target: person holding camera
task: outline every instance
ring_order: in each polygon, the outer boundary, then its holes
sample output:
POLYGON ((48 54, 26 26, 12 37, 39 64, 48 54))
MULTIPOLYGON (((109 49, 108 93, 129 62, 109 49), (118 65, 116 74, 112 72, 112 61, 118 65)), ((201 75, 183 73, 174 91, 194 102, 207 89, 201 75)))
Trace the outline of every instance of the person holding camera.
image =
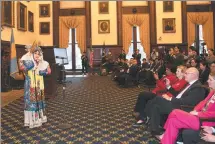
POLYGON ((83 55, 81 56, 82 64, 82 74, 84 75, 88 73, 88 59, 86 55, 86 52, 83 52, 83 55))

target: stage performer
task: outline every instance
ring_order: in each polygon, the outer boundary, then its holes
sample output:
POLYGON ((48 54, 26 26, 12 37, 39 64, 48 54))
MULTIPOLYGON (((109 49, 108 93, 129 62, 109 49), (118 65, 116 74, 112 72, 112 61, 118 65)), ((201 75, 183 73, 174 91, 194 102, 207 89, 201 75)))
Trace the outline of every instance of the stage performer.
POLYGON ((44 123, 47 122, 47 118, 44 113, 45 108, 44 93, 44 83, 43 76, 47 75, 51 73, 51 70, 48 62, 43 60, 43 56, 41 48, 37 46, 36 42, 33 42, 35 43, 31 46, 26 47, 28 52, 24 55, 22 57, 19 62, 20 64, 20 68, 24 73, 25 77, 24 90, 24 126, 29 126, 29 128, 32 128, 41 126, 43 122, 44 123))

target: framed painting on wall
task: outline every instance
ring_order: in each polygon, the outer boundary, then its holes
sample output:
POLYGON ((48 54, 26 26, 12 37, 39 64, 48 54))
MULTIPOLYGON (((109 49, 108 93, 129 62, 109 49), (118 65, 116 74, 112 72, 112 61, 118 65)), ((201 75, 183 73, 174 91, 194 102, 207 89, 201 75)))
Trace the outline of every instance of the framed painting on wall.
POLYGON ((101 34, 110 33, 110 20, 98 20, 98 33, 101 34))
POLYGON ((175 33, 176 31, 175 18, 163 18, 163 33, 175 33))
POLYGON ((174 2, 172 1, 163 1, 163 12, 174 12, 174 2))
POLYGON ((49 35, 50 33, 50 22, 40 22, 40 35, 49 35))
POLYGON ((1 12, 2 16, 1 14, 1 19, 2 21, 1 22, 2 26, 14 27, 14 2, 12 1, 3 1, 1 2, 2 6, 1 12))
POLYGON ((109 12, 109 2, 99 2, 99 14, 108 14, 109 12))
POLYGON ((50 17, 50 4, 40 4, 39 7, 39 17, 50 17))
POLYGON ((34 32, 34 16, 32 12, 30 11, 28 11, 28 31, 33 32, 34 32))
POLYGON ((21 2, 17 2, 17 29, 19 30, 26 31, 27 29, 27 7, 23 4, 21 2))

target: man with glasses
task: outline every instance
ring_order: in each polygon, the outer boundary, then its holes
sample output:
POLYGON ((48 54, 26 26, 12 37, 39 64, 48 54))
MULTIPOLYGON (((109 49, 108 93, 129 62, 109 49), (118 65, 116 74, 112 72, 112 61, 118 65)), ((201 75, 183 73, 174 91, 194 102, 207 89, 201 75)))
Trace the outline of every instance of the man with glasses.
MULTIPOLYGON (((146 108, 147 108, 146 112, 150 119, 149 122, 150 130, 153 135, 157 135, 160 134, 161 130, 159 128, 161 118, 163 118, 163 115, 167 115, 174 109, 180 109, 181 107, 181 105, 185 105, 194 106, 204 99, 206 95, 206 91, 205 90, 202 86, 200 81, 198 80, 199 76, 199 71, 195 68, 192 67, 192 68, 187 69, 185 76, 185 80, 189 83, 187 87, 184 88, 179 94, 172 97, 170 97, 167 95, 165 94, 161 96, 163 97, 157 97, 147 104, 146 108)), ((167 90, 168 88, 171 93, 172 89, 172 88, 168 86, 167 85, 167 90)))

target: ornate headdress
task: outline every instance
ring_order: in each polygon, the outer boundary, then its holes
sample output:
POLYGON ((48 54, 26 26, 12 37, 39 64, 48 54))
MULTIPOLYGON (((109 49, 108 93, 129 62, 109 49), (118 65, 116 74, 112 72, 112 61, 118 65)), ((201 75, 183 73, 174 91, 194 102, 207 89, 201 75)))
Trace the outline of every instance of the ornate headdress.
MULTIPOLYGON (((29 50, 32 54, 33 53, 36 51, 39 51, 39 53, 42 53, 42 49, 39 47, 37 42, 35 40, 34 42, 31 46, 29 50)), ((27 47, 26 46, 26 48, 27 48, 27 47)))

